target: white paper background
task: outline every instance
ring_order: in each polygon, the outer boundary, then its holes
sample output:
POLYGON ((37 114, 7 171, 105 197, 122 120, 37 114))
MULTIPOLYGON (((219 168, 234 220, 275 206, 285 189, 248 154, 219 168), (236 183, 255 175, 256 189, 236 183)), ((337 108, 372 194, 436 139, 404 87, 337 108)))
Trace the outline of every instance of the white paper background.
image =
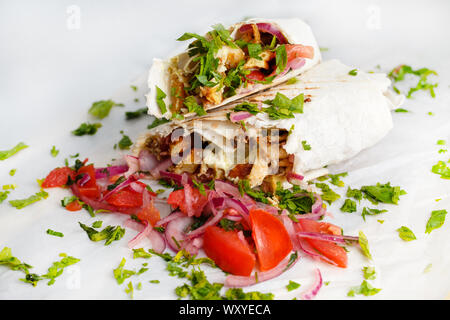
MULTIPOLYGON (((403 106, 413 112, 393 114, 395 127, 383 141, 349 161, 333 168, 334 172, 349 171, 349 176, 343 180, 352 187, 389 181, 404 188, 409 193, 402 197, 399 206, 384 206, 389 212, 363 221, 360 215, 364 202, 359 207, 359 213, 340 213, 341 200, 331 207, 335 219, 327 219, 344 227, 345 234, 354 235, 361 229, 368 236, 378 277, 371 283, 383 291, 369 299, 444 299, 450 292, 450 222, 425 236, 425 226, 432 210, 450 209, 450 183, 429 171, 438 160, 448 160, 449 154, 438 154, 437 139, 445 139, 450 144, 449 73, 448 13, 450 6, 448 1, 252 1, 197 1, 193 2, 103 1, 4 1, 0 3, 0 150, 8 149, 21 140, 31 146, 0 164, 1 184, 18 184, 7 200, 24 198, 38 191, 36 178, 43 178, 53 167, 62 165, 65 157, 78 152, 98 165, 103 165, 120 156, 111 147, 120 140, 119 130, 124 130, 134 140, 146 127, 150 120, 124 121, 124 112, 142 107, 146 72, 153 57, 165 57, 181 46, 173 40, 186 31, 199 32, 218 22, 228 24, 247 16, 280 17, 298 16, 310 23, 321 47, 327 47, 324 58, 340 58, 344 63, 366 70, 373 70, 378 63, 384 72, 401 63, 434 69, 439 73, 437 95, 433 100, 427 93, 418 93, 403 106), (125 103, 126 108, 114 108, 95 137, 74 137, 69 132, 88 119, 87 111, 92 102, 109 98, 125 103), (69 30, 66 11, 72 4, 80 8, 80 29, 69 30), (404 224, 414 231, 418 240, 406 243, 399 238, 396 229, 404 224), (52 158, 49 151, 54 144, 61 151, 57 158, 52 158), (131 83, 140 86, 137 94, 130 89, 131 83), (430 262, 432 267, 429 273, 422 272, 430 262), (14 178, 7 173, 17 167, 14 178), (379 224, 376 219, 385 219, 384 224, 379 224)), ((71 213, 61 208, 59 202, 69 191, 52 189, 48 199, 21 210, 13 209, 7 201, 0 205, 0 247, 11 247, 15 256, 34 266, 33 272, 43 274, 61 252, 80 258, 81 262, 65 271, 50 288, 43 282, 34 288, 17 280, 23 275, 0 266, 0 299, 127 299, 123 286, 117 286, 112 274, 122 257, 128 258, 126 268, 139 268, 143 260, 133 260, 126 244, 136 233, 129 229, 123 239, 108 246, 89 241, 76 222, 91 223, 96 220, 83 211, 71 213), (64 238, 51 237, 45 233, 48 228, 63 232, 64 238)), ((293 268, 275 280, 259 284, 249 289, 273 292, 278 299, 296 298, 313 282, 313 269, 318 266, 329 285, 321 290, 317 299, 344 299, 350 287, 361 283, 363 279, 360 269, 370 263, 355 249, 351 249, 348 269, 342 270, 304 258, 293 268), (303 284, 300 289, 288 293, 284 287, 291 279, 303 284)), ((167 275, 163 261, 156 257, 148 261, 150 270, 139 277, 130 277, 134 284, 142 282, 144 290, 135 292, 135 299, 173 299, 173 289, 182 282, 167 275), (153 279, 160 279, 160 284, 147 283, 153 279)), ((97 216, 107 225, 120 223, 126 216, 105 214, 97 216)), ((221 272, 207 269, 210 280, 224 281, 221 272)))

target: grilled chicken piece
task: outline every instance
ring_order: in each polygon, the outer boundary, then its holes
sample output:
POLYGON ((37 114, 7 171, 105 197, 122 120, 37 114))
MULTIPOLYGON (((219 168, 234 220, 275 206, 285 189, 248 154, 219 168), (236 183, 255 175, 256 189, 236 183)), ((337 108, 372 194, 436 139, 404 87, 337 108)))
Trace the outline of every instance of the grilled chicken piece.
POLYGON ((269 50, 265 50, 258 56, 262 59, 261 60, 254 58, 253 57, 248 59, 246 63, 244 64, 244 68, 247 69, 259 68, 264 69, 269 69, 269 61, 273 59, 275 56, 275 52, 273 52, 269 50))

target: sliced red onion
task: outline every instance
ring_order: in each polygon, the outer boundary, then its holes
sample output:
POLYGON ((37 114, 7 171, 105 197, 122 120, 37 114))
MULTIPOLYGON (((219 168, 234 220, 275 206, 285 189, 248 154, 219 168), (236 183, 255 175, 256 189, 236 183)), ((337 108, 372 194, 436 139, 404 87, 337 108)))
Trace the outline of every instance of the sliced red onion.
POLYGON ((315 259, 323 260, 324 261, 335 266, 337 266, 337 264, 333 261, 325 256, 319 253, 306 241, 301 239, 299 239, 298 242, 301 250, 308 255, 315 259))
POLYGON ((134 182, 133 182, 131 183, 130 184, 130 188, 139 193, 143 193, 143 192, 145 189, 146 188, 142 185, 138 183, 134 182))
POLYGON ((140 232, 145 228, 145 225, 131 218, 129 218, 123 223, 124 227, 133 229, 134 230, 140 232))
POLYGON ((349 236, 337 235, 329 234, 314 232, 297 232, 297 236, 301 238, 306 238, 320 240, 331 242, 346 244, 348 242, 352 242, 358 244, 359 242, 359 237, 353 236, 349 236))
POLYGON ((240 201, 236 199, 232 198, 225 198, 224 206, 227 207, 234 209, 248 222, 249 222, 249 209, 240 201))
POLYGON ((147 223, 142 231, 137 234, 134 238, 129 241, 128 245, 129 249, 134 248, 151 233, 152 229, 152 228, 151 224, 147 223))
POLYGON ((222 218, 223 216, 223 211, 218 211, 216 215, 213 216, 200 227, 194 230, 187 234, 187 238, 190 239, 191 239, 204 233, 205 229, 209 227, 210 226, 216 225, 222 218))
POLYGON ((186 250, 191 255, 197 255, 200 248, 201 249, 203 246, 203 238, 199 237, 189 240, 185 240, 182 245, 182 249, 186 250))
POLYGON ((224 285, 227 287, 245 287, 274 278, 278 276, 288 269, 292 267, 299 259, 299 257, 288 267, 290 260, 290 255, 289 255, 281 261, 277 266, 272 269, 268 271, 262 272, 258 272, 257 277, 257 281, 255 275, 247 276, 249 277, 243 276, 230 275, 226 277, 224 285))
MULTIPOLYGON (((274 36, 278 39, 279 44, 284 44, 288 43, 288 42, 286 38, 278 28, 277 28, 273 25, 269 23, 256 23, 256 27, 257 26, 259 31, 268 33, 274 36)), ((239 32, 243 33, 252 30, 252 24, 244 24, 239 28, 239 32)))
POLYGON ((164 160, 158 164, 152 169, 150 171, 151 175, 156 179, 158 179, 161 177, 160 172, 162 171, 166 171, 173 163, 170 157, 169 159, 164 160))
POLYGON ((183 184, 182 181, 186 181, 186 178, 188 184, 192 185, 193 183, 191 178, 189 178, 187 174, 182 175, 162 170, 161 172, 160 170, 160 176, 163 178, 169 179, 176 183, 177 185, 181 186, 183 185, 187 183, 185 183, 183 184))
POLYGON ((147 171, 149 172, 159 164, 159 163, 155 156, 148 151, 147 149, 143 149, 139 154, 138 161, 139 159, 139 169, 142 171, 147 171))
POLYGON ((138 171, 139 171, 139 160, 137 157, 129 155, 125 155, 125 159, 128 166, 128 171, 124 174, 127 178, 132 175, 138 171))
POLYGON ((127 171, 129 166, 125 165, 117 165, 119 166, 115 166, 100 168, 96 168, 95 171, 95 175, 96 179, 100 179, 109 177, 121 174, 127 171))
POLYGON ((283 210, 283 212, 281 215, 281 219, 285 227, 285 228, 289 235, 295 251, 301 250, 300 246, 296 231, 295 230, 293 221, 287 216, 286 210, 283 210))
POLYGON ((289 172, 286 177, 288 182, 294 185, 299 185, 304 178, 303 176, 292 172, 289 172))
POLYGON ((238 200, 244 204, 245 206, 254 205, 256 202, 251 198, 247 195, 245 193, 242 197, 241 195, 238 188, 230 183, 219 180, 215 180, 215 189, 220 195, 225 196, 230 196, 238 200))
POLYGON ((288 62, 286 66, 286 69, 290 69, 295 70, 300 68, 304 66, 306 62, 305 58, 303 58, 297 57, 288 62))
POLYGON ((87 182, 91 180, 90 175, 83 173, 81 178, 77 181, 77 184, 80 186, 84 186, 87 182))
POLYGON ((275 207, 264 203, 258 202, 256 203, 256 207, 257 207, 264 210, 265 211, 272 214, 273 215, 278 216, 278 209, 275 207))
POLYGON ((237 112, 234 112, 230 114, 230 120, 233 122, 238 122, 246 119, 252 116, 252 114, 246 111, 241 111, 237 112))
POLYGON ((182 246, 183 242, 186 238, 186 234, 185 231, 194 221, 192 217, 183 216, 173 220, 168 223, 165 230, 165 235, 167 243, 171 249, 177 252, 181 249, 178 245, 182 246))
POLYGON ((132 175, 128 177, 128 178, 113 189, 103 196, 103 200, 105 200, 108 198, 113 194, 128 186, 129 185, 134 182, 137 181, 136 177, 133 175, 132 175))
POLYGON ((166 247, 166 242, 164 237, 161 233, 157 231, 152 228, 150 233, 148 236, 149 239, 152 245, 152 249, 156 252, 159 253, 163 253, 166 247))
POLYGON ((319 269, 317 269, 319 268, 315 269, 315 281, 312 287, 309 291, 302 294, 301 297, 304 300, 310 300, 314 298, 318 293, 323 284, 323 281, 321 273, 319 269))
POLYGON ((162 219, 158 221, 155 225, 155 227, 158 227, 163 226, 171 221, 181 217, 185 217, 186 215, 180 211, 176 211, 174 212, 162 219))

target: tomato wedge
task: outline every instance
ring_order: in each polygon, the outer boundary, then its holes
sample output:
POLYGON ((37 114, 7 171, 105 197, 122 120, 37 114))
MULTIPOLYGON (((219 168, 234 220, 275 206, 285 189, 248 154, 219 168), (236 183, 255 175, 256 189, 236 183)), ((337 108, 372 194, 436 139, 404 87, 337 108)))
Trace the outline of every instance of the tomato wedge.
MULTIPOLYGON (((322 254, 322 255, 336 263, 336 265, 342 268, 347 268, 347 254, 344 248, 332 242, 322 240, 312 239, 305 239, 313 248, 322 254)), ((301 227, 301 231, 308 232, 314 232, 330 234, 341 235, 340 228, 336 226, 329 223, 315 221, 307 219, 299 219, 299 226, 301 227)))
POLYGON ((126 208, 141 207, 143 203, 142 194, 135 191, 129 187, 126 187, 114 193, 109 196, 106 200, 109 204, 122 208, 126 208))
POLYGON ((63 186, 67 184, 68 177, 69 175, 73 181, 75 178, 75 171, 68 167, 59 167, 61 168, 56 168, 51 171, 47 176, 43 182, 42 184, 42 188, 64 187, 63 186))
POLYGON ((252 236, 255 243, 259 264, 259 269, 262 271, 266 271, 271 269, 278 265, 292 250, 293 246, 289 235, 281 221, 271 214, 261 209, 252 209, 250 212, 250 219, 252 230, 252 236))
POLYGON ((82 206, 78 200, 74 200, 76 201, 73 201, 65 206, 66 210, 71 211, 78 211, 82 209, 82 206))
POLYGON ((83 195, 90 198, 98 198, 100 195, 100 190, 98 186, 97 185, 95 175, 95 169, 93 165, 87 165, 89 166, 84 166, 82 167, 78 170, 76 175, 85 174, 89 174, 90 178, 83 186, 79 186, 79 192, 83 195))
POLYGON ((263 81, 265 80, 265 76, 261 71, 257 70, 253 70, 245 77, 250 80, 263 81))
POLYGON ((137 214, 137 216, 140 220, 144 221, 148 221, 152 226, 154 226, 156 222, 160 220, 160 214, 159 209, 155 208, 153 199, 151 199, 150 194, 151 193, 146 190, 144 190, 143 199, 143 207, 137 214))
POLYGON ((290 61, 296 58, 308 58, 310 59, 314 57, 314 48, 310 46, 305 46, 298 44, 287 44, 285 45, 287 56, 287 61, 290 61))
POLYGON ((211 226, 206 228, 203 239, 203 248, 207 256, 213 260, 221 269, 235 275, 246 276, 250 275, 256 263, 256 259, 249 246, 249 245, 239 238, 237 231, 228 231, 216 226, 211 226))
MULTIPOLYGON (((167 203, 171 205, 174 208, 179 208, 184 214, 189 215, 189 211, 185 199, 185 189, 181 189, 172 192, 167 199, 167 203)), ((192 209, 196 216, 200 214, 202 210, 208 201, 207 196, 201 194, 199 190, 191 187, 191 197, 192 201, 191 205, 192 209)))

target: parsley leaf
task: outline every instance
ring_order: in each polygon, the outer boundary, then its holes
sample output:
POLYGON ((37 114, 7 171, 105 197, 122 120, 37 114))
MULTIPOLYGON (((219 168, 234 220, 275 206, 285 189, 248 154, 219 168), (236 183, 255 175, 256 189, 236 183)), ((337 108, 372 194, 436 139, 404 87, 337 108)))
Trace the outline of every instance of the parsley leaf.
POLYGON ((280 45, 275 49, 276 57, 276 66, 277 66, 276 70, 276 74, 279 74, 285 70, 287 63, 287 54, 285 45, 280 45))
POLYGON ((161 113, 161 114, 165 114, 167 112, 167 108, 165 103, 163 99, 167 97, 167 96, 157 85, 156 87, 156 101, 158 106, 159 106, 161 113))
POLYGON ((101 123, 93 123, 93 124, 86 122, 87 123, 83 123, 71 133, 77 136, 89 135, 93 135, 97 132, 98 128, 100 128, 102 127, 101 123))
POLYGON ((376 277, 376 272, 374 267, 365 267, 361 270, 363 271, 364 278, 368 280, 374 280, 376 277))
POLYGON ((130 120, 139 118, 142 116, 147 114, 147 108, 141 108, 134 111, 130 111, 126 112, 125 113, 126 120, 130 120))
POLYGON ((359 201, 362 200, 363 195, 361 191, 362 190, 356 189, 351 189, 349 186, 346 193, 347 198, 348 197, 351 197, 359 201))
POLYGON ((290 291, 294 290, 300 287, 301 285, 298 283, 294 281, 290 280, 288 285, 286 285, 287 290, 290 291))
POLYGON ((356 76, 358 73, 357 69, 353 69, 349 71, 348 74, 352 76, 356 76))
POLYGON ((151 129, 163 124, 170 122, 170 120, 163 118, 161 119, 155 118, 153 122, 149 125, 148 124, 147 129, 151 129))
POLYGON ((59 237, 64 237, 63 233, 51 230, 52 229, 48 229, 46 232, 47 234, 59 237))
POLYGON ((189 96, 184 99, 184 105, 189 109, 187 110, 191 113, 195 113, 200 116, 205 115, 207 114, 203 107, 198 104, 194 96, 189 96))
POLYGON ((389 182, 385 184, 376 183, 378 184, 375 186, 365 186, 361 187, 361 190, 364 194, 365 198, 375 204, 379 202, 391 204, 398 204, 399 199, 400 195, 406 194, 407 193, 398 186, 392 187, 389 182))
POLYGON ((438 161, 438 163, 433 166, 431 171, 436 174, 440 175, 442 179, 450 179, 450 169, 444 161, 438 161))
POLYGON ((53 146, 50 152, 51 152, 52 157, 56 157, 59 153, 59 149, 58 151, 55 146, 53 146))
POLYGON ((133 143, 130 138, 121 131, 122 137, 120 141, 118 143, 119 148, 122 150, 128 150, 133 143))
POLYGON ((108 226, 103 229, 104 230, 98 231, 79 222, 80 227, 86 232, 90 240, 95 242, 105 240, 105 245, 109 245, 110 244, 114 241, 120 240, 124 235, 125 233, 125 229, 119 226, 113 227, 115 226, 108 226))
POLYGON ((90 114, 95 117, 99 119, 102 119, 109 115, 110 109, 114 106, 123 106, 123 104, 118 104, 111 100, 102 100, 93 103, 88 112, 90 114))
POLYGON ((359 243, 362 251, 365 256, 371 260, 372 260, 372 257, 369 250, 369 243, 367 238, 363 232, 361 231, 359 231, 359 243))
POLYGON ((333 191, 327 184, 323 183, 316 183, 315 185, 322 190, 322 199, 326 201, 330 204, 340 198, 340 195, 333 191))
POLYGON ((340 209, 342 212, 346 212, 350 213, 358 211, 357 210, 356 202, 350 199, 346 199, 344 203, 340 209))
POLYGON ((366 222, 365 217, 367 215, 377 215, 388 211, 384 209, 381 209, 383 210, 372 208, 364 207, 362 213, 362 217, 366 222))
POLYGON ((266 100, 263 102, 271 107, 263 108, 263 111, 268 114, 270 119, 275 120, 283 119, 294 118, 294 113, 303 113, 304 94, 302 93, 292 99, 290 99, 282 93, 278 92, 273 100, 266 100))
POLYGON ((375 288, 369 284, 366 280, 363 280, 362 284, 360 286, 352 287, 348 293, 347 296, 352 297, 356 296, 354 295, 357 294, 367 296, 371 296, 377 294, 382 289, 375 288))
POLYGON ((431 215, 427 223, 425 233, 429 233, 433 230, 439 228, 444 224, 447 211, 445 210, 436 210, 431 212, 431 215))
POLYGON ((29 197, 25 199, 10 200, 9 203, 14 207, 17 209, 21 209, 25 207, 43 199, 45 199, 48 197, 48 193, 46 191, 42 190, 41 191, 36 193, 36 194, 29 197))
POLYGON ((307 143, 308 142, 304 140, 302 141, 301 142, 304 150, 307 150, 305 151, 311 150, 311 146, 307 143))
POLYGON ((397 229, 397 230, 401 239, 405 241, 410 241, 415 240, 417 239, 414 233, 408 227, 404 226, 401 227, 397 229))
POLYGON ((131 270, 124 269, 125 263, 126 263, 126 259, 124 258, 123 257, 119 265, 116 269, 113 269, 113 271, 114 277, 119 285, 123 283, 126 279, 137 273, 135 271, 131 270))
POLYGON ((4 265, 8 267, 12 270, 16 271, 20 270, 26 274, 28 274, 30 268, 31 270, 32 266, 26 263, 22 263, 19 259, 13 256, 12 253, 11 249, 7 247, 4 247, 0 252, 0 265, 4 265))
POLYGON ((427 77, 430 75, 437 75, 436 72, 427 68, 422 68, 417 70, 413 70, 410 66, 406 65, 400 65, 391 71, 388 76, 395 82, 399 81, 404 80, 406 74, 410 74, 415 75, 419 77, 419 81, 415 87, 410 88, 407 94, 407 98, 411 98, 412 94, 417 91, 422 90, 429 91, 431 96, 434 98, 435 96, 434 88, 439 84, 432 84, 427 82, 427 77))
POLYGON ((28 147, 27 145, 26 145, 22 142, 19 143, 11 149, 9 150, 0 151, 0 160, 5 160, 12 156, 18 152, 28 147))

